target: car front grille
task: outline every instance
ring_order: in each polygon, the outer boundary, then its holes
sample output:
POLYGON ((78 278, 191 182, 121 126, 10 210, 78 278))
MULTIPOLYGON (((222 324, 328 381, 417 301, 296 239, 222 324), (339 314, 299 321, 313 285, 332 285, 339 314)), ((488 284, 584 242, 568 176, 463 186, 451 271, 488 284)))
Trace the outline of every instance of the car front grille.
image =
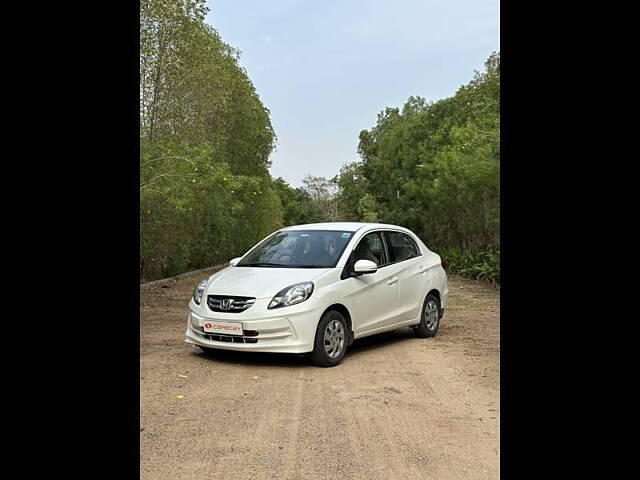
POLYGON ((213 295, 207 295, 207 304, 210 310, 216 312, 239 313, 248 309, 254 304, 256 299, 252 297, 229 296, 213 295))

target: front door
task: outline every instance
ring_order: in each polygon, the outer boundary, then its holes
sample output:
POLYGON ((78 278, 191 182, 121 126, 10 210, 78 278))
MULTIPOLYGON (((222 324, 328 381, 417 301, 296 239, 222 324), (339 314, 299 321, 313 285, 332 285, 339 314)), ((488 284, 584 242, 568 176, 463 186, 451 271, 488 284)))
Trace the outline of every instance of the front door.
POLYGON ((399 318, 400 314, 398 310, 399 286, 396 268, 389 263, 381 232, 372 232, 363 237, 353 251, 347 264, 347 268, 351 269, 356 261, 364 259, 374 261, 378 266, 377 272, 349 278, 343 281, 351 283, 348 287, 356 307, 352 315, 353 328, 356 335, 392 324, 399 318))

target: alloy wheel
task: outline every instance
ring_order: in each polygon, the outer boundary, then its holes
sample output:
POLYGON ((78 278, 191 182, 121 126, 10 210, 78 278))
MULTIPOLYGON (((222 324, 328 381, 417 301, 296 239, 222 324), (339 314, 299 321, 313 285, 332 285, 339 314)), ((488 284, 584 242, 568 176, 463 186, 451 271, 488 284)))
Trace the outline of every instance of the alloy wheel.
POLYGON ((325 351, 330 358, 336 358, 343 352, 345 341, 345 332, 342 323, 337 320, 332 320, 327 326, 324 335, 324 345, 325 351))
POLYGON ((439 317, 438 306, 434 300, 430 299, 425 305, 424 314, 424 321, 426 328, 430 331, 434 331, 438 325, 439 317))

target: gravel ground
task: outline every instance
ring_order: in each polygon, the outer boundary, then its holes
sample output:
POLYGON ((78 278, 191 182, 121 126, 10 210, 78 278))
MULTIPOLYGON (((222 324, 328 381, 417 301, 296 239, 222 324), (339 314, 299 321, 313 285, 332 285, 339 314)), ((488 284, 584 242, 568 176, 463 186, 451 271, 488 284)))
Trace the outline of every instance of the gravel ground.
POLYGON ((449 280, 451 298, 436 338, 416 339, 408 328, 355 341, 339 366, 327 369, 310 366, 304 356, 220 351, 209 355, 183 342, 188 301, 196 283, 214 270, 141 287, 140 323, 141 357, 141 406, 140 453, 141 479, 323 479, 329 477, 351 479, 499 479, 500 350, 499 289, 452 275, 449 280))

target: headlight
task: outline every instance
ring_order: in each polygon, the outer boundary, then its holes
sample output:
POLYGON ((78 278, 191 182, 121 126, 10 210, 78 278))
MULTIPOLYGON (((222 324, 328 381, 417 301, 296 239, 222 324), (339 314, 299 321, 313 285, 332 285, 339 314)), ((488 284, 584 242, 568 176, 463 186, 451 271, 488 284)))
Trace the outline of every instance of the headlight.
POLYGON ((294 305, 302 302, 308 299, 311 295, 315 285, 311 282, 305 282, 293 285, 286 288, 277 293, 268 305, 268 309, 272 309, 294 305))
POLYGON ((194 291, 193 295, 193 299, 195 303, 199 305, 201 302, 202 297, 208 281, 208 279, 205 279, 198 284, 194 291))

